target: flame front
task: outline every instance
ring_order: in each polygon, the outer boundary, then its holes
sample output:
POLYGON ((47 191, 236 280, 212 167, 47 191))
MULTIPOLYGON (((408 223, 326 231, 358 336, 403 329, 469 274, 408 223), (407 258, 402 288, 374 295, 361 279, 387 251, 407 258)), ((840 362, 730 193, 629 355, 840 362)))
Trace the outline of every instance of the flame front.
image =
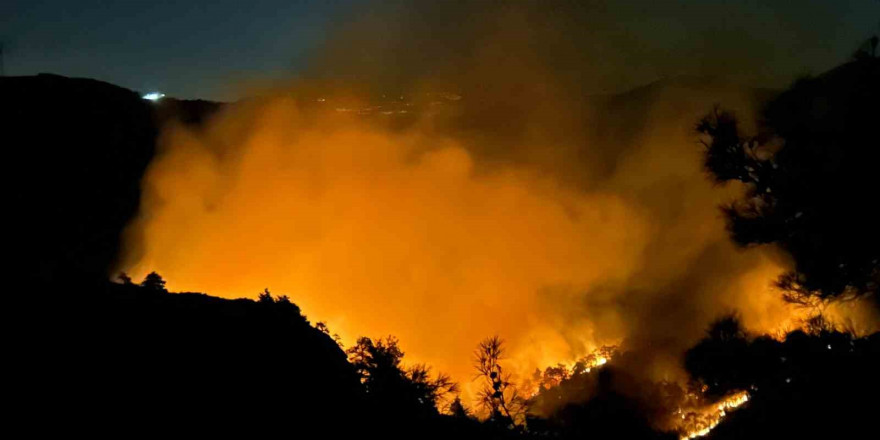
MULTIPOLYGON (((461 380, 467 393, 471 350, 484 335, 500 334, 509 342, 509 362, 523 375, 539 366, 574 360, 602 345, 627 340, 628 348, 650 354, 643 373, 652 377, 679 375, 677 354, 699 339, 708 321, 733 307, 742 311, 745 325, 765 331, 790 321, 793 316, 769 286, 781 267, 761 252, 741 253, 730 244, 714 207, 723 195, 705 181, 698 166, 698 151, 680 152, 688 137, 669 138, 667 129, 646 137, 613 176, 587 187, 575 186, 533 164, 491 164, 479 154, 494 137, 480 139, 436 131, 437 114, 424 116, 404 130, 387 128, 384 122, 342 112, 313 110, 283 97, 252 106, 234 107, 201 133, 174 127, 164 135, 163 151, 148 171, 142 215, 130 228, 131 237, 143 237, 143 248, 131 239, 125 270, 137 277, 155 269, 168 279, 170 289, 207 292, 228 297, 254 296, 265 288, 290 296, 314 320, 325 321, 348 345, 358 336, 398 335, 410 361, 425 362, 461 380), (683 212, 669 214, 666 190, 670 185, 680 189, 675 195, 683 212)), ((550 142, 532 138, 537 148, 550 142)))
POLYGON ((566 15, 558 13, 539 26, 512 7, 485 26, 484 19, 461 24, 461 50, 449 56, 425 56, 425 47, 437 48, 432 35, 403 34, 399 42, 363 41, 364 35, 385 36, 386 32, 342 32, 315 60, 314 77, 227 107, 218 117, 196 130, 170 125, 163 134, 160 152, 146 175, 141 215, 128 229, 125 258, 120 268, 136 278, 157 270, 175 291, 201 291, 227 297, 255 296, 265 288, 291 297, 313 321, 323 321, 349 345, 359 336, 398 336, 408 362, 425 362, 461 381, 466 395, 472 378, 471 353, 479 340, 496 333, 507 341, 509 370, 524 378, 537 367, 571 362, 606 344, 621 344, 645 357, 633 373, 646 377, 682 379, 680 353, 700 339, 708 323, 723 313, 738 309, 747 328, 760 332, 775 331, 797 321, 770 285, 788 263, 768 249, 738 250, 729 240, 717 205, 740 193, 741 187, 713 188, 701 168, 702 151, 693 134, 694 123, 718 101, 741 115, 751 115, 755 99, 751 91, 722 84, 667 82, 614 97, 585 97, 583 81, 600 60, 586 60, 575 75, 550 61, 580 59, 581 47, 559 44, 559 32, 583 27, 554 25, 566 15), (383 66, 379 61, 405 53, 424 64, 383 66), (385 79, 398 69, 420 72, 389 85, 385 79), (549 60, 543 50, 551 47, 560 52, 549 60), (359 73, 381 70, 376 78, 359 73))
POLYGON ((723 419, 728 413, 738 408, 749 401, 749 394, 745 391, 733 393, 722 399, 718 403, 712 404, 704 408, 685 412, 681 411, 681 423, 678 429, 681 434, 680 438, 683 440, 705 436, 711 432, 723 419))

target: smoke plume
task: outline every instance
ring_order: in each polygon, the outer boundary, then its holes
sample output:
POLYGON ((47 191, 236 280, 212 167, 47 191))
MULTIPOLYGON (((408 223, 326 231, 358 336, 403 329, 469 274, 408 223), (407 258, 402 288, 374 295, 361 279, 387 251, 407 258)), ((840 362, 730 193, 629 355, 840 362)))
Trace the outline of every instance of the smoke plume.
POLYGON ((206 292, 227 297, 255 296, 264 288, 290 296, 313 321, 324 321, 349 344, 358 336, 398 335, 409 362, 426 362, 467 385, 472 376, 471 353, 479 340, 495 333, 506 339, 512 364, 524 375, 539 366, 570 361, 603 344, 619 343, 645 360, 632 368, 651 378, 681 378, 680 353, 699 339, 709 322, 723 313, 738 310, 747 329, 771 333, 796 325, 801 313, 784 305, 770 285, 788 263, 771 249, 737 249, 728 239, 718 204, 739 194, 741 187, 713 187, 700 165, 703 150, 692 130, 697 119, 719 102, 749 122, 765 93, 706 76, 752 61, 741 47, 715 59, 715 52, 733 44, 730 31, 671 55, 633 38, 602 7, 512 6, 486 3, 491 6, 394 8, 364 12, 317 49, 312 68, 301 77, 250 100, 232 104, 200 130, 173 125, 164 132, 159 153, 148 172, 140 218, 128 228, 128 253, 120 268, 137 277, 158 270, 173 290, 206 292), (663 80, 619 95, 602 93, 682 72, 702 75, 663 80))

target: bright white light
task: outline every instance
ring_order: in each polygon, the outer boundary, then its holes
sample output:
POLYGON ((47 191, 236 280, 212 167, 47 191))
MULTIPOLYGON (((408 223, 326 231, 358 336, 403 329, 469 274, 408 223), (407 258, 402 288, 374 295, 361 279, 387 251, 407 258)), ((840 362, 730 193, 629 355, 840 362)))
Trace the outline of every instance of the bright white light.
POLYGON ((152 92, 147 94, 146 94, 141 98, 152 101, 157 101, 165 96, 165 94, 157 92, 152 92))

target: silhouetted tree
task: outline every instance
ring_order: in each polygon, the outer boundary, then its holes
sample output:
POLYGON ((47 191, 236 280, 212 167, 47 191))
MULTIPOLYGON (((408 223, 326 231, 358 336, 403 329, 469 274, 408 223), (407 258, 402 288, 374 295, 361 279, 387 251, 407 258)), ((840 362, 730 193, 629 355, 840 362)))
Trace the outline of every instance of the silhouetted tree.
POLYGON ((436 377, 431 378, 430 367, 424 364, 417 364, 405 370, 405 376, 412 384, 416 396, 420 403, 429 403, 437 409, 447 394, 456 392, 458 388, 456 383, 446 373, 438 373, 436 377))
POLYGON ((483 388, 478 392, 479 404, 489 412, 491 420, 512 426, 524 426, 526 409, 524 399, 520 397, 515 385, 511 381, 510 374, 504 372, 500 362, 503 358, 504 352, 503 341, 497 335, 485 339, 480 342, 474 354, 475 366, 478 372, 478 377, 483 379, 483 388))
POLYGON ((540 376, 540 386, 544 389, 549 389, 558 385, 571 377, 572 372, 563 364, 558 364, 555 366, 546 368, 543 373, 537 372, 540 376))
POLYGON ((275 306, 279 313, 287 315, 291 315, 301 317, 308 323, 309 322, 306 318, 302 313, 298 305, 294 304, 287 295, 280 295, 275 300, 275 306))
POLYGON ((737 314, 732 313, 724 316, 716 320, 712 323, 707 331, 708 336, 710 339, 722 342, 726 342, 742 340, 746 340, 746 333, 737 314))
POLYGON ((124 272, 122 272, 117 276, 118 280, 122 282, 123 285, 132 285, 133 281, 131 277, 124 272))
POLYGON ((399 416, 437 415, 437 406, 446 394, 456 391, 457 387, 446 374, 440 374, 431 379, 429 367, 419 364, 407 369, 403 368, 401 364, 404 353, 400 348, 397 338, 391 336, 374 341, 367 337, 360 337, 355 345, 346 351, 351 363, 359 374, 369 397, 375 404, 394 412, 399 416))
POLYGON ((752 384, 748 366, 747 351, 749 343, 746 333, 736 315, 731 314, 722 317, 712 323, 707 330, 705 338, 687 352, 685 358, 685 366, 694 379, 698 380, 706 386, 707 393, 712 396, 721 396, 732 391, 746 389, 752 384))
POLYGON ((320 321, 315 324, 315 328, 323 333, 328 334, 329 336, 330 332, 329 329, 325 322, 321 321, 320 321))
POLYGON ((144 279, 141 283, 141 286, 151 291, 158 292, 163 292, 168 293, 165 286, 166 282, 157 272, 150 272, 144 279))
POLYGON ((450 404, 448 408, 448 412, 451 416, 459 418, 470 418, 471 416, 469 410, 465 407, 461 401, 460 396, 457 395, 450 404))
POLYGON ((296 319, 301 320, 307 324, 309 323, 306 317, 301 313, 301 309, 288 298, 285 294, 274 298, 267 287, 263 292, 258 295, 257 303, 269 309, 276 318, 283 319, 296 319))
POLYGON ((272 296, 268 288, 266 288, 263 292, 259 294, 258 298, 258 302, 262 304, 274 304, 275 300, 272 296))
POLYGON ((873 58, 877 57, 877 53, 878 41, 880 41, 877 35, 875 35, 865 41, 857 50, 853 56, 854 59, 859 60, 869 58, 873 58))
POLYGON ((880 283, 880 227, 876 217, 880 145, 876 122, 880 119, 880 58, 869 57, 846 64, 818 77, 800 80, 765 106, 756 136, 746 136, 741 133, 732 114, 717 109, 701 120, 697 131, 709 137, 704 164, 718 182, 737 180, 746 184, 747 196, 724 207, 733 239, 741 245, 775 243, 793 256, 795 269, 778 279, 788 301, 816 306, 827 300, 877 294, 880 283))

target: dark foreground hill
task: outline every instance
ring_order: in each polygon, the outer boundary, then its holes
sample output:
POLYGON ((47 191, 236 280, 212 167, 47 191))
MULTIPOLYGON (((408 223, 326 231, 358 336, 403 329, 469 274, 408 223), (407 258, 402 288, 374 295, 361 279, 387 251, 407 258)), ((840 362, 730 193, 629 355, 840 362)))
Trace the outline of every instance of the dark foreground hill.
MULTIPOLYGON (((345 353, 326 333, 314 328, 290 301, 227 300, 196 293, 169 294, 163 290, 106 281, 119 249, 121 232, 138 208, 141 178, 154 153, 159 126, 170 119, 198 125, 219 108, 215 103, 175 101, 157 107, 131 91, 98 81, 43 75, 25 78, 0 78, 0 117, 9 158, 6 164, 11 203, 7 253, 21 269, 12 274, 25 285, 7 290, 13 297, 27 297, 31 305, 4 308, 6 322, 13 322, 11 364, 24 366, 6 373, 15 420, 27 426, 29 433, 79 435, 288 435, 301 438, 373 437, 384 438, 525 438, 549 436, 563 438, 650 438, 662 435, 647 428, 641 409, 615 388, 614 381, 595 379, 597 390, 532 425, 546 429, 521 432, 464 418, 414 410, 371 394, 345 353)), ((719 394, 737 389, 751 389, 754 399, 711 433, 715 438, 833 438, 835 433, 857 438, 874 438, 873 415, 877 413, 878 338, 856 339, 825 329, 814 334, 796 333, 783 343, 733 332, 734 336, 709 337, 690 352, 686 361, 691 375, 719 394)), ((636 97, 609 104, 640 112, 636 97)))
POLYGON ((416 428, 421 436, 456 436, 449 430, 480 429, 472 420, 453 421, 430 412, 409 420, 372 403, 347 355, 326 333, 314 328, 290 301, 227 300, 194 293, 171 294, 134 285, 110 283, 106 278, 119 252, 121 233, 138 209, 143 174, 154 154, 160 126, 171 121, 198 126, 221 107, 217 103, 168 99, 158 103, 146 101, 133 91, 95 80, 41 75, 0 78, 0 120, 7 157, 5 169, 10 191, 7 216, 13 220, 4 246, 13 263, 16 291, 26 304, 6 309, 7 322, 15 329, 10 352, 14 366, 9 394, 15 401, 15 418, 32 429, 47 434, 100 433, 126 436, 135 433, 254 433, 277 429, 304 438, 375 434, 388 438, 411 436, 416 428))
POLYGON ((49 282, 70 277, 104 278, 119 253, 121 232, 138 209, 141 191, 141 179, 155 152, 159 127, 167 121, 176 120, 186 124, 199 124, 218 109, 220 104, 201 100, 189 101, 170 99, 157 103, 143 100, 136 92, 100 81, 41 74, 27 77, 0 77, 0 123, 6 157, 4 171, 9 183, 8 216, 13 225, 6 247, 21 266, 20 276, 34 281, 49 282))
POLYGON ((151 106, 132 91, 96 80, 67 78, 54 75, 39 75, 30 77, 0 77, 0 113, 6 157, 6 175, 10 183, 11 209, 8 216, 14 225, 7 247, 20 263, 27 279, 46 283, 71 275, 94 278, 105 275, 119 251, 121 230, 138 209, 141 177, 153 155, 158 131, 151 106))
POLYGON ((99 435, 229 435, 255 437, 282 435, 298 438, 342 438, 354 436, 392 439, 509 438, 512 432, 465 417, 452 417, 391 401, 395 395, 372 396, 343 350, 327 333, 312 325, 287 298, 223 299, 199 293, 172 293, 139 285, 107 283, 72 286, 65 292, 79 298, 62 325, 37 339, 46 342, 28 353, 39 360, 24 376, 27 386, 19 408, 34 425, 47 416, 54 422, 38 428, 43 434, 88 433, 99 435))
POLYGON ((355 417, 365 409, 359 379, 340 347, 326 334, 312 327, 295 304, 285 301, 228 300, 195 293, 171 294, 138 286, 108 283, 84 295, 78 308, 82 318, 71 335, 61 335, 59 362, 65 365, 60 377, 61 415, 68 404, 79 414, 75 422, 91 429, 105 429, 110 421, 123 431, 145 423, 158 427, 184 426, 193 429, 208 423, 213 429, 242 428, 260 421, 267 428, 288 423, 339 433, 347 426, 327 424, 336 416, 355 417))
POLYGON ((89 431, 128 433, 182 424, 193 427, 209 424, 215 428, 259 420, 294 420, 320 425, 320 415, 358 415, 363 409, 359 380, 341 349, 330 337, 312 327, 291 303, 261 304, 248 300, 225 300, 198 294, 167 294, 105 281, 119 251, 121 231, 138 209, 142 176, 154 154, 160 124, 170 119, 199 124, 218 105, 199 101, 169 101, 160 105, 146 101, 133 91, 95 80, 42 75, 0 78, 0 118, 7 155, 6 176, 10 181, 7 217, 12 219, 5 248, 13 263, 16 280, 28 304, 16 309, 14 345, 22 350, 16 358, 24 367, 13 388, 22 393, 18 408, 39 429, 74 432, 74 426, 89 431), (45 416, 53 423, 40 424, 45 416))

